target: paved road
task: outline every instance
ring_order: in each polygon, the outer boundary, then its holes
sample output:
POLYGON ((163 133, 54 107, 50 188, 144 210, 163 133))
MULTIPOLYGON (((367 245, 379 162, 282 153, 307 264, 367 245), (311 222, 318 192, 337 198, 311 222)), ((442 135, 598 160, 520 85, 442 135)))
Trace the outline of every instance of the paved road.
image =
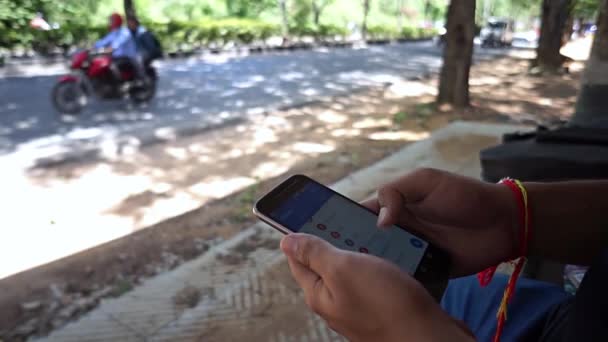
POLYGON ((441 63, 441 51, 429 42, 419 42, 355 49, 345 49, 302 51, 284 54, 257 55, 245 57, 233 57, 219 56, 212 58, 184 61, 172 60, 161 64, 159 91, 156 100, 146 107, 133 107, 129 102, 121 101, 93 103, 78 117, 62 117, 52 108, 49 95, 58 76, 17 77, 0 79, 0 155, 25 150, 29 151, 44 150, 46 155, 56 153, 54 146, 66 141, 96 141, 97 145, 122 136, 164 127, 169 128, 180 123, 203 123, 218 122, 233 115, 241 116, 258 112, 265 108, 301 102, 323 95, 331 95, 348 92, 360 87, 393 81, 397 78, 406 78, 438 70, 441 63))

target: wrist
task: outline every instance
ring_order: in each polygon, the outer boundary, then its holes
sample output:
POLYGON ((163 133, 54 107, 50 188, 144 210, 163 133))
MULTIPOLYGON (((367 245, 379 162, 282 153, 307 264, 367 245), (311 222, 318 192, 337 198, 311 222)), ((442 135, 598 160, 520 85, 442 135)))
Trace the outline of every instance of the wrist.
POLYGON ((498 206, 499 216, 497 221, 498 227, 504 234, 508 238, 505 242, 505 254, 500 261, 506 261, 511 260, 519 256, 521 247, 519 241, 520 229, 521 229, 519 220, 520 210, 517 204, 517 199, 511 189, 507 186, 503 184, 494 184, 495 202, 498 206))

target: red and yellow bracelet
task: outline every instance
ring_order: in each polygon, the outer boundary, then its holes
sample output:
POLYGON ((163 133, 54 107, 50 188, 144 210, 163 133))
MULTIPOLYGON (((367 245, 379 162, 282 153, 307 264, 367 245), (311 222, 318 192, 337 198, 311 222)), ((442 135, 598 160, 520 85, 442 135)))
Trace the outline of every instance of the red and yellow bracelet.
MULTIPOLYGON (((498 183, 503 184, 511 189, 516 199, 519 214, 518 217, 518 224, 520 228, 519 241, 520 250, 519 257, 511 261, 515 265, 504 292, 502 300, 497 313, 497 328, 494 338, 494 342, 500 341, 504 323, 507 318, 507 307, 514 294, 516 284, 520 274, 526 261, 526 256, 528 252, 528 242, 530 238, 531 226, 531 218, 527 191, 520 181, 508 178, 504 178, 498 183)), ((490 282, 498 266, 493 266, 479 273, 478 278, 481 286, 487 286, 490 282)))

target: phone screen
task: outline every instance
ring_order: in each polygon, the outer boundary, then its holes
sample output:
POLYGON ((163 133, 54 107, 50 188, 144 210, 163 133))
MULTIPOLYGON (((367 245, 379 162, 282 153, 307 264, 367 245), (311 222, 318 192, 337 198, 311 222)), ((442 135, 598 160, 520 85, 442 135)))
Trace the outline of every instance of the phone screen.
POLYGON ((310 181, 295 191, 280 204, 269 212, 269 217, 294 232, 301 232, 318 236, 329 242, 338 248, 364 253, 368 253, 391 261, 410 274, 414 275, 429 245, 426 241, 396 226, 386 229, 378 229, 377 224, 377 215, 363 208, 320 184, 310 181))

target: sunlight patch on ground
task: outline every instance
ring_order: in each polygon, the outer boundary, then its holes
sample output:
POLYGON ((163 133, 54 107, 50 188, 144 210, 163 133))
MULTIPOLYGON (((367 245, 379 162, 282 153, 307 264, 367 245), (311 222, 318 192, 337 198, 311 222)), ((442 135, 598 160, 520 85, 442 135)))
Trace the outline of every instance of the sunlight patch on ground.
POLYGON ((352 137, 357 136, 361 134, 361 130, 359 129, 336 129, 331 132, 332 137, 352 137))
POLYGON ((244 187, 252 185, 257 181, 253 178, 247 177, 236 177, 227 179, 219 177, 212 177, 190 187, 189 188, 190 192, 204 198, 219 198, 224 197, 244 187))
POLYGON ((232 149, 227 153, 227 157, 232 158, 237 158, 243 155, 245 153, 240 149, 232 149))
POLYGON ((288 161, 284 161, 283 163, 275 162, 264 162, 259 165, 252 171, 251 175, 256 178, 268 178, 277 176, 282 174, 288 171, 293 164, 293 160, 288 161))
POLYGON ((471 78, 469 81, 469 85, 472 86, 496 85, 500 84, 504 81, 502 79, 497 77, 491 76, 485 76, 481 77, 471 78))
POLYGON ((273 130, 266 127, 260 127, 254 132, 253 143, 253 145, 258 146, 278 141, 278 138, 273 130))
POLYGON ((426 95, 437 95, 437 88, 420 82, 408 81, 399 81, 389 86, 384 95, 387 98, 397 98, 412 97, 426 95))
POLYGON ((188 156, 188 151, 184 148, 167 147, 166 149, 165 147, 165 153, 178 160, 185 160, 188 156))
POLYGON ((271 151, 268 155, 273 158, 285 159, 289 159, 294 157, 293 153, 286 151, 271 151))
POLYGON ((389 126, 393 123, 388 119, 385 118, 379 119, 366 118, 353 124, 353 128, 360 129, 371 128, 384 127, 389 126))
POLYGON ((208 153, 212 151, 207 147, 200 143, 193 143, 188 146, 188 150, 193 153, 208 153))
POLYGON ((395 131, 393 132, 376 132, 369 135, 369 138, 373 140, 399 140, 412 141, 416 141, 428 138, 430 136, 429 132, 424 132, 402 131, 395 131))
POLYGON ((319 95, 319 91, 317 89, 311 88, 307 88, 299 91, 302 95, 308 96, 312 96, 319 95))
POLYGON ((297 152, 306 153, 325 153, 333 151, 335 147, 331 145, 322 144, 310 142, 298 142, 292 145, 292 149, 297 152))
POLYGON ((100 215, 92 216, 90 212, 81 212, 77 206, 70 210, 66 209, 65 215, 58 216, 56 211, 36 212, 36 215, 20 216, 5 215, 4 220, 13 227, 6 227, 1 230, 3 238, 12 243, 4 244, 0 251, 0 257, 3 261, 0 265, 0 279, 17 272, 26 269, 72 254, 90 246, 94 246, 131 233, 133 221, 130 217, 123 217, 100 215), (32 229, 18 229, 24 225, 40 228, 35 230, 36 236, 32 238, 32 229), (90 226, 83 225, 82 222, 86 222, 92 217, 96 217, 94 225, 90 226))
POLYGON ((162 127, 164 128, 159 128, 155 130, 154 135, 158 138, 166 140, 175 140, 176 138, 176 134, 174 129, 170 127, 162 127))
POLYGON ((348 120, 348 118, 346 115, 340 114, 330 110, 325 110, 316 117, 321 121, 328 123, 342 123, 348 120))
POLYGON ((244 89, 253 87, 262 82, 266 79, 264 76, 258 75, 254 75, 242 81, 235 82, 234 81, 233 86, 237 88, 244 89))
POLYGON ((303 73, 299 72, 285 72, 287 73, 282 73, 279 77, 281 80, 286 81, 293 81, 303 79, 307 77, 308 76, 303 73))

